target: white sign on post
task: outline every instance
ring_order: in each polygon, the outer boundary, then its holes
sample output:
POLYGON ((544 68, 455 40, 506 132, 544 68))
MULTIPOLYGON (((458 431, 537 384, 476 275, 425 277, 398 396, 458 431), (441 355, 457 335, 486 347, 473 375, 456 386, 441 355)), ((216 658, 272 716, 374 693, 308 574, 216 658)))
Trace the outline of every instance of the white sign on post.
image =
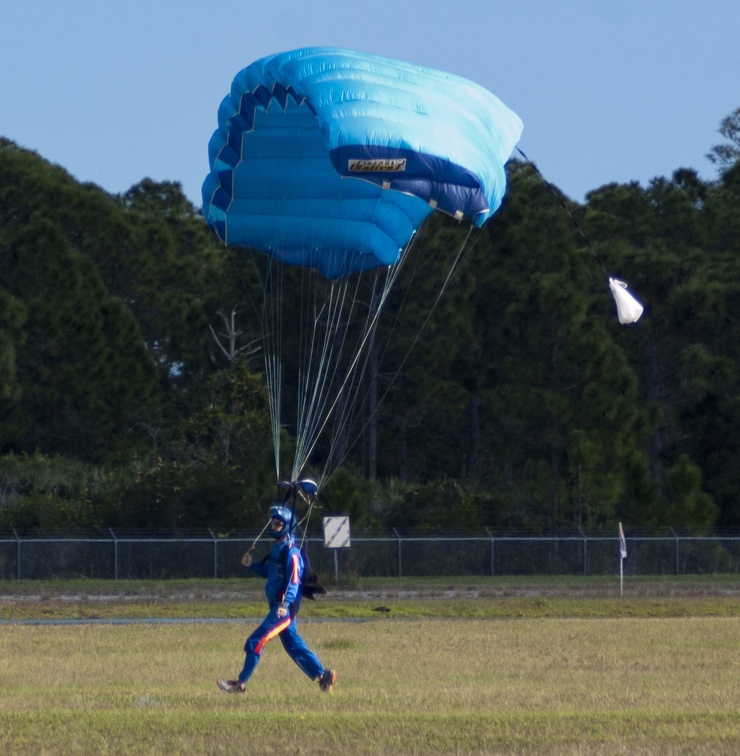
POLYGON ((323 517, 324 539, 324 543, 325 547, 334 549, 335 581, 338 581, 339 566, 338 563, 338 549, 350 547, 350 532, 349 517, 323 517))
POLYGON ((328 548, 345 548, 350 547, 350 532, 349 517, 323 517, 324 539, 324 545, 328 548))

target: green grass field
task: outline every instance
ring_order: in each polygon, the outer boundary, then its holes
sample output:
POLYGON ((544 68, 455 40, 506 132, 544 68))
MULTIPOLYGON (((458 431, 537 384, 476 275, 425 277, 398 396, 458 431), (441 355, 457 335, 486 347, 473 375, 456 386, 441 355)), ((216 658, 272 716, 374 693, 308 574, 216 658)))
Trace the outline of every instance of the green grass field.
POLYGON ((621 600, 613 581, 564 579, 372 581, 340 587, 319 602, 304 604, 302 634, 327 665, 338 668, 339 678, 334 695, 324 695, 288 659, 277 641, 269 644, 244 696, 226 696, 216 689, 215 678, 236 675, 243 660, 242 644, 263 611, 257 581, 145 583, 0 583, 0 750, 4 753, 361 753, 365 754, 478 753, 594 754, 647 753, 740 754, 740 580, 725 578, 630 581, 621 600), (77 618, 100 619, 93 624, 17 624, 14 620, 57 622, 77 618), (205 622, 206 617, 231 617, 228 623, 205 622), (116 624, 129 617, 160 620, 116 624))

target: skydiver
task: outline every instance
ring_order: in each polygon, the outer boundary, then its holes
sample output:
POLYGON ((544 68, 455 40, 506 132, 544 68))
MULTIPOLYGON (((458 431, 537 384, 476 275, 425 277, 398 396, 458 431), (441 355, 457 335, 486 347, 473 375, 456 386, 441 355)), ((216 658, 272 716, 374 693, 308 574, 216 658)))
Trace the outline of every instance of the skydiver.
POLYGON ((242 564, 261 577, 266 578, 265 592, 269 607, 269 613, 261 624, 248 638, 244 647, 246 656, 243 668, 236 680, 217 680, 218 688, 225 693, 241 693, 245 691, 246 684, 258 663, 264 646, 274 637, 279 637, 286 652, 310 679, 318 681, 321 691, 331 693, 336 680, 336 671, 325 668, 299 635, 296 628, 296 618, 300 607, 305 565, 300 549, 295 543, 293 536, 295 521, 292 511, 284 505, 277 504, 269 508, 270 524, 269 533, 275 541, 266 560, 254 561, 249 550, 242 556, 242 564))

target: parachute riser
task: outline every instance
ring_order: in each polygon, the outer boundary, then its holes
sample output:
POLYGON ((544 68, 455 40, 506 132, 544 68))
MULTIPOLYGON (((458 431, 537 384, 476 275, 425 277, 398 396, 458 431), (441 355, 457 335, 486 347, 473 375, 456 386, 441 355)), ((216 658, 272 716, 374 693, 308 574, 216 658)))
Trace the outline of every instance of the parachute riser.
MULTIPOLYGON (((318 487, 314 480, 308 479, 303 479, 296 481, 280 481, 279 488, 287 488, 282 500, 283 506, 288 506, 291 511, 291 521, 290 526, 291 532, 295 532, 296 528, 301 527, 308 522, 314 506, 318 497, 318 487), (298 521, 298 507, 301 501, 306 505, 306 510, 304 516, 298 521)), ((305 540, 307 528, 307 526, 303 528, 301 543, 305 540)))

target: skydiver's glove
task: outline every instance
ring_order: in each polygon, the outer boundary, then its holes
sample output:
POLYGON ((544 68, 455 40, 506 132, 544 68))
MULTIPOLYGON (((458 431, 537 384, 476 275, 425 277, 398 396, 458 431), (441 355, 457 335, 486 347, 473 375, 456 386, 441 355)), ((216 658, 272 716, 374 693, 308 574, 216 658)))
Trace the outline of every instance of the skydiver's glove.
POLYGON ((281 604, 278 608, 277 611, 277 618, 280 619, 284 618, 289 615, 289 610, 287 606, 285 604, 281 604))

